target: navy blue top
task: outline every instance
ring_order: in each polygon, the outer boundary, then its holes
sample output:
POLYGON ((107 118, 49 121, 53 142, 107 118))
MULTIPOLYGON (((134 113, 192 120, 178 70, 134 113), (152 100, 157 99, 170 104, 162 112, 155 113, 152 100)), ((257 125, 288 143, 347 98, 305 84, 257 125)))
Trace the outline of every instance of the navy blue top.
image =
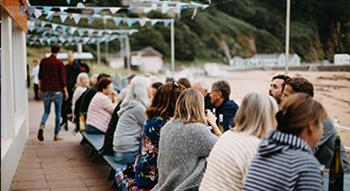
POLYGON ((229 129, 231 124, 239 107, 233 100, 225 99, 221 105, 220 106, 215 108, 216 110, 217 124, 219 124, 219 115, 222 114, 223 114, 223 125, 224 131, 230 130, 229 129))

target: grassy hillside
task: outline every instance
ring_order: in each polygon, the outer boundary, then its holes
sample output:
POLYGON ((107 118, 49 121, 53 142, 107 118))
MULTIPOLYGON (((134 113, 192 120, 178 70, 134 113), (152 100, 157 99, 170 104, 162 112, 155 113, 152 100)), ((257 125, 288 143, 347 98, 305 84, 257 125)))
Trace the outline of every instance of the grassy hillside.
MULTIPOLYGON (((285 32, 285 12, 286 6, 284 1, 276 0, 212 0, 210 7, 205 10, 199 10, 195 18, 191 19, 193 10, 187 10, 183 12, 180 19, 176 20, 175 27, 175 41, 176 59, 181 62, 195 62, 199 60, 227 62, 229 58, 234 56, 249 57, 257 53, 279 53, 284 52, 285 32)), ((290 45, 291 52, 299 54, 303 61, 313 61, 333 58, 334 53, 350 52, 350 0, 336 0, 332 1, 322 0, 309 0, 307 1, 292 1, 290 45)), ((137 27, 140 31, 130 37, 131 50, 138 50, 148 46, 152 46, 163 54, 166 60, 170 58, 170 29, 161 25, 139 27, 137 23, 133 28, 137 27)), ((87 0, 86 6, 119 6, 118 1, 110 0, 99 1, 95 0, 87 0)), ((115 24, 111 21, 104 25, 101 20, 97 20, 93 22, 93 27, 115 28, 115 24)), ((114 53, 119 52, 119 42, 116 40, 110 44, 109 52, 114 53)), ((158 12, 151 12, 145 16, 152 18, 170 18, 158 12)), ((125 11, 118 16, 139 17, 138 15, 125 11)), ((38 0, 31 0, 31 4, 44 4, 50 1, 38 0)), ((95 45, 89 45, 84 48, 94 53, 95 45)), ((58 0, 51 3, 65 5, 65 0, 58 0)), ((87 26, 86 20, 81 20, 80 26, 87 26)), ((207 4, 208 0, 196 0, 207 4)), ((126 23, 120 27, 127 28, 126 23)), ((73 24, 72 20, 65 22, 73 24)), ((100 47, 104 52, 104 46, 100 47)))

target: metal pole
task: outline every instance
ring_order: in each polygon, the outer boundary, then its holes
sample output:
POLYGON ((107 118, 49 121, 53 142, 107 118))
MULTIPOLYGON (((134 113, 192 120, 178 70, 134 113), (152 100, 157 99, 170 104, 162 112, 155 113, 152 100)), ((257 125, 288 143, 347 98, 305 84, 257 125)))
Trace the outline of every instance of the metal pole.
POLYGON ((78 43, 77 46, 77 51, 78 53, 82 53, 83 52, 82 49, 83 51, 82 44, 83 43, 78 43))
POLYGON ((97 63, 99 66, 101 62, 100 49, 100 42, 97 42, 97 63))
POLYGON ((132 73, 131 72, 130 59, 130 47, 128 35, 126 35, 126 40, 125 38, 126 42, 126 49, 127 63, 128 74, 132 73))
POLYGON ((105 41, 105 60, 107 60, 108 54, 108 43, 109 42, 105 41))
POLYGON ((286 31, 285 48, 285 75, 288 75, 288 70, 289 52, 290 30, 290 12, 291 0, 287 0, 287 5, 286 22, 286 31))
POLYGON ((174 19, 172 19, 171 24, 171 64, 172 76, 174 79, 175 65, 175 45, 174 30, 174 19))

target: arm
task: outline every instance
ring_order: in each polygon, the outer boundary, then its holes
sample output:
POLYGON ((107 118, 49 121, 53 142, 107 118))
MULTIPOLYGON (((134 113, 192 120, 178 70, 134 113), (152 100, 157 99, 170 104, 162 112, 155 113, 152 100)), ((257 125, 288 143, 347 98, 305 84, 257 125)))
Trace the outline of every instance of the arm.
POLYGON ((214 114, 209 110, 207 110, 207 123, 212 127, 213 133, 217 136, 221 136, 222 134, 222 133, 216 123, 216 118, 214 114))
POLYGON ((309 163, 305 163, 305 167, 304 168, 300 168, 302 169, 300 173, 299 172, 299 177, 296 185, 295 190, 303 190, 307 191, 314 190, 322 191, 323 189, 323 179, 321 175, 321 172, 320 167, 317 163, 317 161, 313 161, 312 163, 308 162, 309 163))

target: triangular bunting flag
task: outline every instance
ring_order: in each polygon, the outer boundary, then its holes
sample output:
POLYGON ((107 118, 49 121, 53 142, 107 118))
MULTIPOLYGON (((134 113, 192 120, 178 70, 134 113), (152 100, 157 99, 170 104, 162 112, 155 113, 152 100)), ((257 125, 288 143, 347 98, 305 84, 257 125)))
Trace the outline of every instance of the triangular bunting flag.
POLYGON ((67 7, 61 7, 59 8, 61 12, 63 12, 69 8, 67 7))
POLYGON ((128 19, 127 22, 128 27, 131 27, 136 21, 133 19, 128 19))
POLYGON ((52 20, 54 12, 53 11, 49 11, 47 14, 46 19, 51 20, 52 20))
POLYGON ((29 7, 28 11, 30 16, 34 14, 35 10, 35 8, 33 7, 29 7))
POLYGON ((77 5, 77 8, 84 8, 86 6, 82 3, 80 1, 77 5))
POLYGON ((148 13, 153 10, 151 9, 153 8, 147 8, 149 7, 143 9, 144 13, 148 13))
POLYGON ((46 22, 41 22, 40 25, 42 28, 46 25, 46 22))
POLYGON ((35 27, 35 21, 31 20, 30 20, 28 22, 28 27, 29 31, 33 31, 35 27))
POLYGON ((73 19, 76 25, 77 24, 78 24, 81 18, 82 17, 78 14, 74 14, 76 13, 72 14, 73 19))
POLYGON ((84 44, 88 42, 89 41, 89 37, 84 37, 82 40, 84 44))
POLYGON ((42 45, 44 41, 44 40, 45 39, 41 38, 39 40, 42 45))
POLYGON ((68 27, 63 25, 59 25, 61 28, 63 33, 65 33, 66 32, 68 27))
POLYGON ((154 25, 158 22, 160 21, 156 19, 152 19, 151 22, 152 27, 154 25))
POLYGON ((62 36, 61 35, 58 39, 59 41, 63 43, 64 42, 67 40, 62 36))
POLYGON ((140 19, 139 22, 140 26, 142 26, 142 27, 146 24, 147 20, 145 19, 140 19))
POLYGON ((122 8, 109 8, 110 12, 113 14, 114 14, 120 10, 122 8))
POLYGON ((47 43, 47 44, 51 44, 51 39, 49 38, 46 39, 47 43))
POLYGON ((55 31, 58 25, 53 23, 51 23, 51 26, 54 31, 55 31))
POLYGON ((89 36, 90 36, 95 32, 93 31, 95 30, 91 29, 86 30, 88 31, 89 36))
POLYGON ((42 14, 42 11, 38 9, 35 9, 34 11, 34 15, 37 20, 42 14))
POLYGON ((72 0, 66 0, 67 4, 69 5, 71 1, 72 0))
POLYGON ((171 20, 164 20, 163 22, 165 27, 167 27, 171 24, 171 20))
POLYGON ((63 12, 61 12, 60 17, 62 23, 64 23, 68 16, 67 13, 63 12))
POLYGON ((43 7, 44 14, 48 14, 48 13, 51 9, 52 8, 48 6, 44 6, 46 7, 43 7))
POLYGON ((75 27, 71 27, 69 30, 70 33, 73 34, 74 34, 74 32, 78 29, 75 27))
POLYGON ((91 25, 94 20, 93 16, 88 16, 87 21, 88 19, 88 24, 91 25))
POLYGON ((116 26, 117 25, 118 26, 120 24, 121 20, 120 18, 114 18, 113 20, 116 26))
POLYGON ((101 12, 103 8, 93 8, 94 14, 97 14, 101 12))

